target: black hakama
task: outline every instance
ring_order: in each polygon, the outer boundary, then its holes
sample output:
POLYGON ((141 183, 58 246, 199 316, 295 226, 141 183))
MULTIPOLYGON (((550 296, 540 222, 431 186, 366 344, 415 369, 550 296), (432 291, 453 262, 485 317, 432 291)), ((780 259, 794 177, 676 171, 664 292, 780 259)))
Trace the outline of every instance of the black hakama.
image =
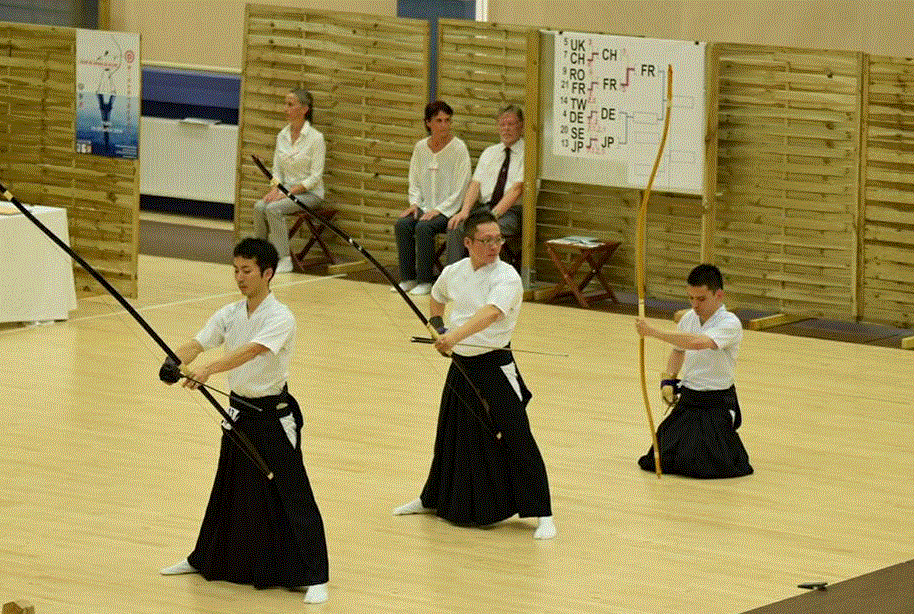
POLYGON ((476 393, 455 365, 451 364, 442 396, 432 463, 421 497, 423 506, 435 509, 438 516, 460 525, 490 525, 517 514, 521 517, 551 516, 550 496, 545 464, 530 429, 526 407, 532 395, 525 385, 508 350, 497 350, 477 356, 467 357, 454 355, 453 360, 459 362, 489 405, 490 413, 486 413, 476 393), (497 431, 502 433, 501 441, 494 438, 497 431))
POLYGON ((275 396, 242 400, 263 409, 259 413, 238 403, 234 394, 231 405, 240 413, 231 427, 246 434, 275 476, 269 481, 240 448, 223 433, 219 461, 213 487, 195 548, 187 560, 206 580, 220 580, 253 585, 259 588, 278 586, 293 588, 328 582, 328 559, 323 523, 302 461, 301 438, 302 417, 298 404, 292 396, 287 393, 275 396), (293 447, 278 418, 294 415, 297 444, 293 447))
MULTIPOLYGON (((698 478, 725 478, 743 476, 753 473, 745 447, 736 431, 742 422, 735 386, 725 390, 699 391, 682 388, 678 402, 669 415, 658 425, 657 436, 660 453, 661 468, 664 473, 675 474, 698 478)), ((648 471, 656 470, 652 445, 647 454, 641 457, 638 462, 641 468, 648 471)))

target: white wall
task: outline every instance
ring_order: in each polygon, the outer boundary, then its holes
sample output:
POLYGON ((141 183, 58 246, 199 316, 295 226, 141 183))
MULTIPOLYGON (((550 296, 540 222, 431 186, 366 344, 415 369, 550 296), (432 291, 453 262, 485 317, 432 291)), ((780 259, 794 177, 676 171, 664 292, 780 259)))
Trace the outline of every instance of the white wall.
POLYGON ((909 0, 506 0, 488 0, 488 19, 493 22, 547 28, 647 36, 655 38, 760 44, 817 49, 847 50, 902 57, 911 56, 914 37, 914 2, 909 0))

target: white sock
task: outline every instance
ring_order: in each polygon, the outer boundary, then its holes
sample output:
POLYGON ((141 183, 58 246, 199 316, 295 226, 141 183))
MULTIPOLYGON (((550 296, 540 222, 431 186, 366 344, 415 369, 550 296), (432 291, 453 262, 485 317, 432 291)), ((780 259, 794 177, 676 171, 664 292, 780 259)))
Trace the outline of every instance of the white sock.
POLYGON ((328 587, 327 583, 318 584, 307 587, 304 598, 304 602, 313 604, 326 602, 328 599, 328 587))
POLYGON ((551 539, 555 537, 557 533, 557 529, 552 516, 539 517, 539 525, 534 534, 534 539, 551 539))
POLYGON ((197 573, 197 570, 190 565, 186 559, 185 559, 178 563, 160 570, 160 575, 173 575, 197 573))
POLYGON ((424 507, 420 498, 416 499, 398 507, 393 510, 393 515, 422 514, 434 512, 434 509, 424 507))

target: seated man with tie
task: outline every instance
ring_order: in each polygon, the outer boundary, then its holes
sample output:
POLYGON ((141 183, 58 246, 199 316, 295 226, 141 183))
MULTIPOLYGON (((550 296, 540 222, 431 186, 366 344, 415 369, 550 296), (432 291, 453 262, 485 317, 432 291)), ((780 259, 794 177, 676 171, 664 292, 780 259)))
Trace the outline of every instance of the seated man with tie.
POLYGON ((477 209, 487 209, 496 217, 503 237, 517 236, 521 226, 521 197, 523 193, 524 160, 523 111, 519 106, 511 104, 501 110, 496 118, 501 142, 485 149, 480 156, 472 179, 466 192, 461 210, 452 216, 448 222, 447 245, 447 264, 451 264, 463 258, 466 251, 463 240, 463 221, 477 209))

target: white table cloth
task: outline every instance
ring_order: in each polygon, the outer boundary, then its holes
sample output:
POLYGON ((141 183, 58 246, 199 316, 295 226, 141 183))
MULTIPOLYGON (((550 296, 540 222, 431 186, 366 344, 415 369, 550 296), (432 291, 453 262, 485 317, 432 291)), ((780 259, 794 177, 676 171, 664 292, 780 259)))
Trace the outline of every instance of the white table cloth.
MULTIPOLYGON (((70 311, 77 307, 72 261, 71 257, 55 244, 28 219, 21 213, 10 215, 0 215, 0 262, 4 270, 0 284, 0 322, 37 322, 67 319, 70 311)), ((29 211, 69 246, 69 235, 66 209, 46 206, 28 206, 29 211)), ((0 205, 12 206, 1 201, 0 205)))

